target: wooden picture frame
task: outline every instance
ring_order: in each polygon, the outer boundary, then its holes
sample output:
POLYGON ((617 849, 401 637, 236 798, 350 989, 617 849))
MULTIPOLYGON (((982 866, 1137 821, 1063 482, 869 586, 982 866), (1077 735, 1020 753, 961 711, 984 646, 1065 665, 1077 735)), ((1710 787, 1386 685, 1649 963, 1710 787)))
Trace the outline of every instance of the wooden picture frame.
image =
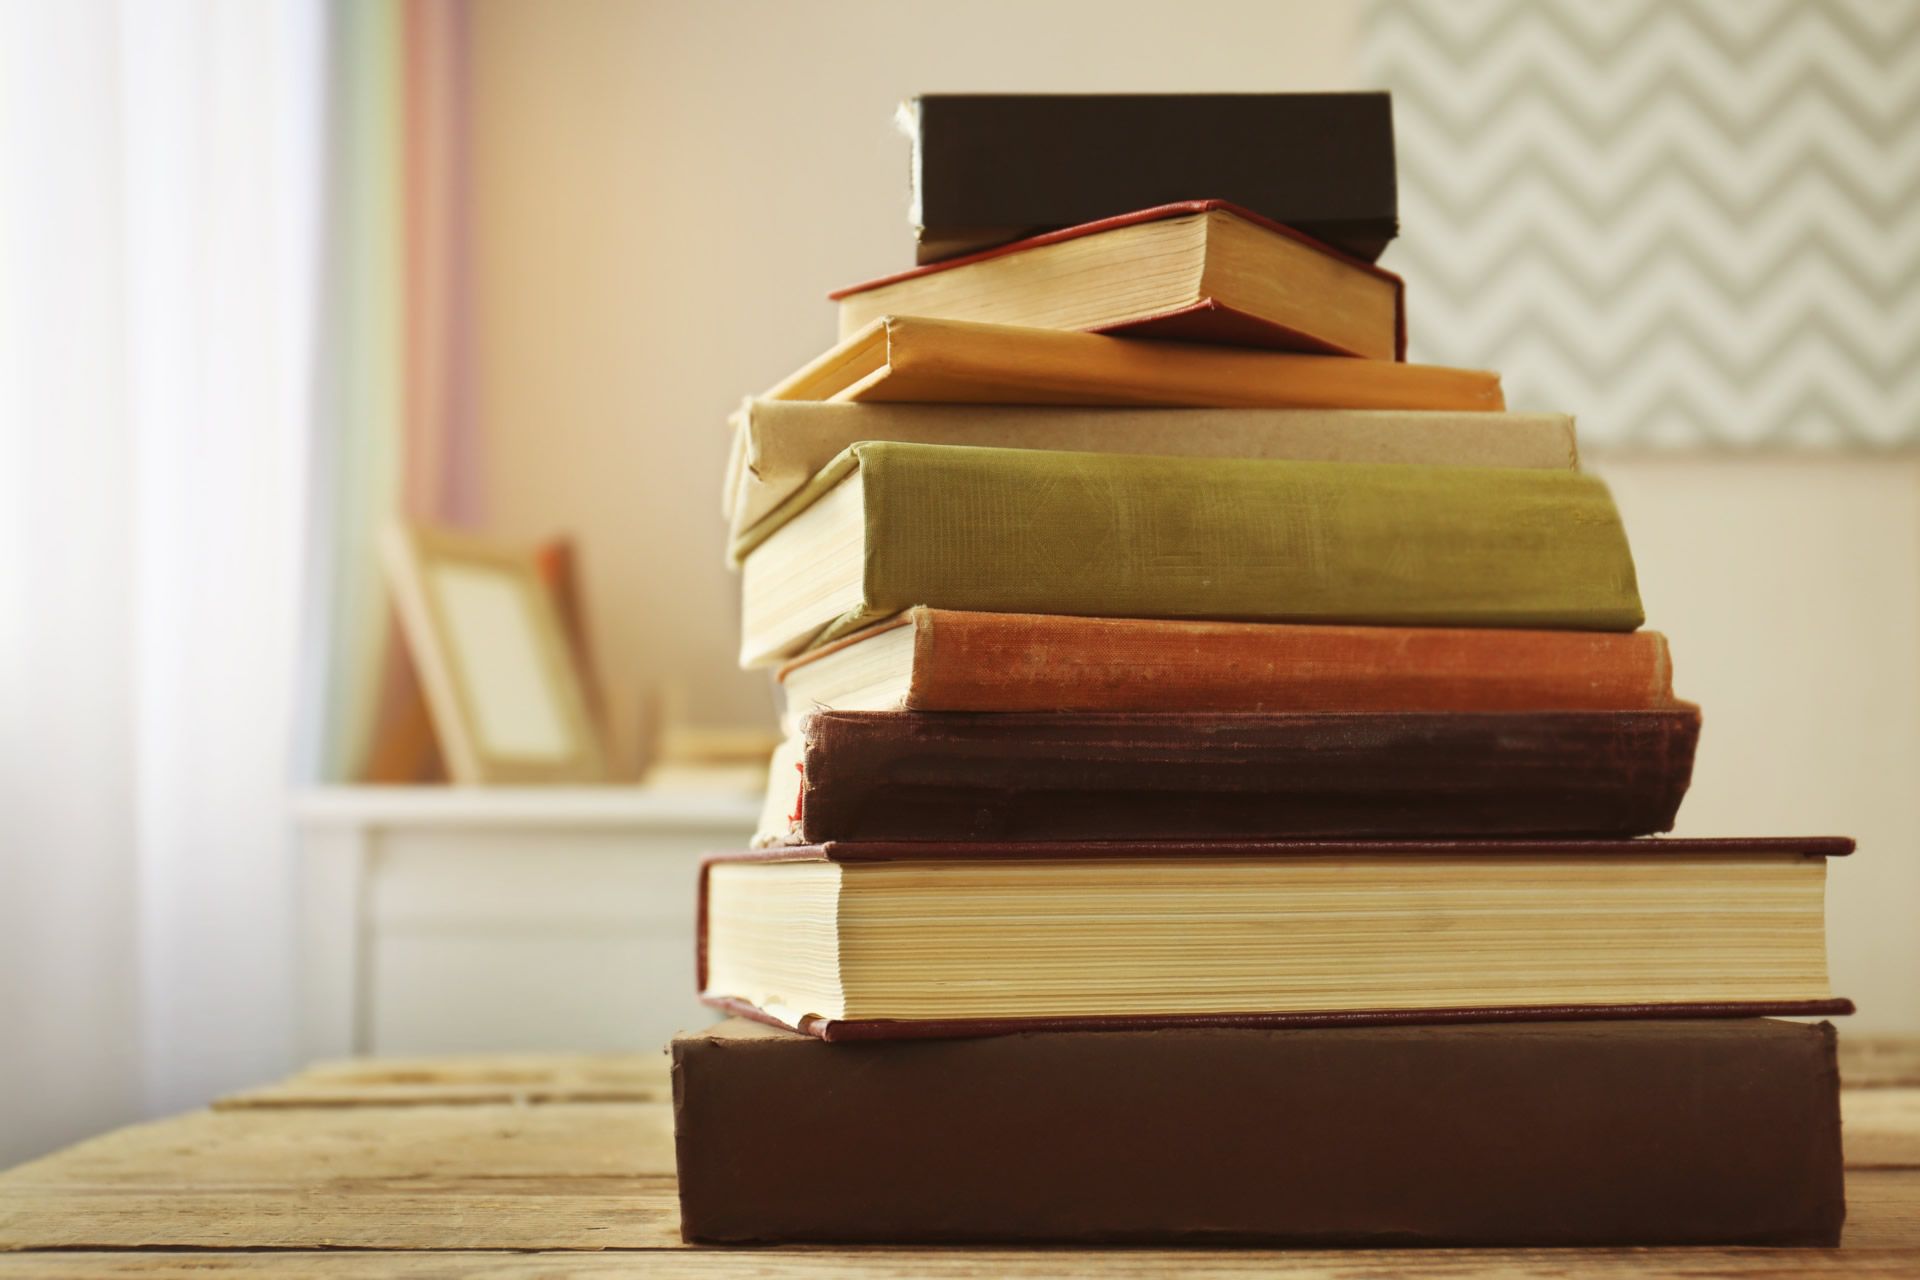
POLYGON ((550 593, 539 574, 535 552, 443 530, 397 524, 387 529, 382 548, 391 592, 451 779, 459 784, 597 782, 605 778, 604 754, 584 694, 584 685, 550 593))

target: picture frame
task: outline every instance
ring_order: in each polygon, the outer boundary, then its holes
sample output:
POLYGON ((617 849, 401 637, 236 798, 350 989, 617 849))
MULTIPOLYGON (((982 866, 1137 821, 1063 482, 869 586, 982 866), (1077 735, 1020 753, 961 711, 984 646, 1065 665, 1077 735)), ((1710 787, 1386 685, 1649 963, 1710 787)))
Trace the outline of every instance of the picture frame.
POLYGON ((386 529, 382 549, 391 593, 451 779, 457 784, 592 783, 605 778, 604 751, 586 700, 585 685, 534 550, 420 525, 396 524, 386 529))

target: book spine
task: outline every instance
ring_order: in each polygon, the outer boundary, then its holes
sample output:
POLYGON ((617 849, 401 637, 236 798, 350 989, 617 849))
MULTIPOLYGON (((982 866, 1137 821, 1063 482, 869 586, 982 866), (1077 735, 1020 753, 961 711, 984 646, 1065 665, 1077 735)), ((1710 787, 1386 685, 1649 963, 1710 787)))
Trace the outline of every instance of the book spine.
POLYGON ((1698 708, 1618 712, 1193 714, 822 712, 807 719, 798 840, 1007 840, 1578 835, 1633 836, 1668 830, 1688 784, 1699 726, 1698 708))
POLYGON ((1147 618, 1633 631, 1643 619, 1632 560, 1618 512, 1600 480, 1570 472, 1150 457, 869 443, 857 446, 869 512, 865 587, 868 618, 922 605, 957 610, 1147 618))
POLYGON ((1121 1032, 837 1046, 803 1036, 728 1027, 674 1042, 672 1074, 683 1236, 712 1243, 1260 1244, 1304 1246, 1835 1245, 1845 1214, 1834 1037, 1831 1026, 1745 1021, 1698 1023, 1121 1032))
POLYGON ((1367 627, 1298 627, 927 611, 918 618, 913 669, 904 708, 925 711, 1133 711, 1137 712, 1500 711, 1658 708, 1673 704, 1667 639, 1656 632, 1609 633, 1367 627))

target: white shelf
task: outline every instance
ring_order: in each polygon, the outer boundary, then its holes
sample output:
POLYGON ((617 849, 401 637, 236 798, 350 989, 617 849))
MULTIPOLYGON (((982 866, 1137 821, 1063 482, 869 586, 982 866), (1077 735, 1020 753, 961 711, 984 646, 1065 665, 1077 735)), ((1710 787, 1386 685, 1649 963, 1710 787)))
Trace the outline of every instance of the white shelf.
POLYGON ((623 786, 328 786, 296 791, 291 802, 294 819, 304 827, 569 828, 622 828, 751 830, 758 818, 762 795, 725 788, 623 786))

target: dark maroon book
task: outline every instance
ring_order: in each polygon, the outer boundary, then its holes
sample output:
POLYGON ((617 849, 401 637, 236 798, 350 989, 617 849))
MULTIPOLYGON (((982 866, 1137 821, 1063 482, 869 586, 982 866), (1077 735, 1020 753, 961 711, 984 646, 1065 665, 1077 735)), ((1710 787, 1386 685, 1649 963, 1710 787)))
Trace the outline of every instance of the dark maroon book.
POLYGON ((738 1020, 675 1040, 672 1066, 682 1233, 688 1241, 723 1243, 1261 1244, 1295 1246, 1834 1246, 1845 1216, 1835 1039, 1831 1026, 1755 1020, 1337 1028, 1306 1031, 1195 1028, 844 1045, 738 1020))
POLYGON ((761 833, 772 841, 1176 839, 1475 836, 1635 836, 1669 830, 1688 785, 1700 723, 1698 707, 1657 710, 1484 713, 987 713, 819 712, 804 719, 800 769, 771 783, 798 793, 773 797, 776 809, 792 817, 785 830, 761 833))

